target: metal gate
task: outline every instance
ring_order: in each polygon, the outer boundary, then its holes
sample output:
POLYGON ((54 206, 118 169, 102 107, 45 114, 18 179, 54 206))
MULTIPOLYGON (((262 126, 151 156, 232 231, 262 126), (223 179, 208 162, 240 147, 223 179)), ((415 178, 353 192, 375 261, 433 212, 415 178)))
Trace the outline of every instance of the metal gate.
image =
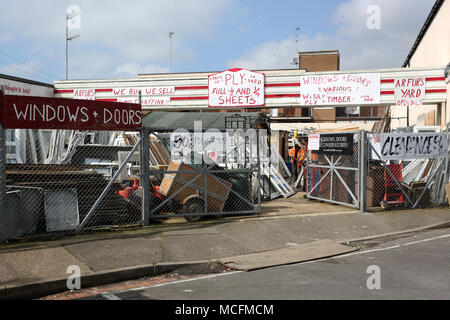
POLYGON ((360 132, 344 132, 339 133, 325 134, 320 137, 321 141, 320 146, 327 144, 321 140, 327 136, 336 141, 338 148, 325 148, 318 150, 308 150, 306 173, 307 177, 307 198, 358 208, 360 206, 359 195, 360 173, 360 132), (347 136, 347 145, 343 148, 339 148, 344 143, 339 143, 339 137, 347 136))
POLYGON ((366 211, 371 212, 389 209, 393 209, 447 207, 448 203, 446 189, 450 174, 449 169, 448 154, 449 150, 448 143, 448 128, 447 132, 425 133, 401 133, 369 134, 367 140, 368 149, 367 158, 367 182, 366 211))

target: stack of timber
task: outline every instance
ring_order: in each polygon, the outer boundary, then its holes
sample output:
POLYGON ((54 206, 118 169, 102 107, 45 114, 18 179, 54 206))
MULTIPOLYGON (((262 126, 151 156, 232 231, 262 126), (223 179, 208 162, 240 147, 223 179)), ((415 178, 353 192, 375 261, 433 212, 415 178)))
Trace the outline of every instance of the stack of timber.
MULTIPOLYGON (((71 189, 75 188, 77 192, 79 217, 81 222, 86 216, 109 182, 102 174, 95 172, 96 166, 42 165, 20 165, 8 164, 6 167, 6 183, 9 189, 16 187, 34 187, 46 189, 58 190, 71 189)), ((109 225, 117 225, 132 224, 140 221, 139 218, 140 213, 135 211, 129 204, 128 201, 116 193, 118 190, 123 189, 119 183, 115 183, 94 213, 87 226, 94 227, 109 225)), ((43 208, 41 215, 45 222, 45 213, 43 208)))
POLYGON ((381 120, 374 123, 374 125, 372 128, 372 133, 385 133, 390 131, 391 118, 390 117, 390 109, 391 108, 387 107, 385 112, 381 120))

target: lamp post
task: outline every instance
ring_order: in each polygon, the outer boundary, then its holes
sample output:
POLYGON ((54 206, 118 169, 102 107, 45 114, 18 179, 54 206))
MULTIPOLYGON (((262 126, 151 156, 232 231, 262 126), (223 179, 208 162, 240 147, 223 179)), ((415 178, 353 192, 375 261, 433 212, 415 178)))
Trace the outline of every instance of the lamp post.
POLYGON ((75 35, 69 37, 69 21, 71 21, 71 19, 80 14, 80 11, 72 14, 66 14, 66 80, 68 80, 68 42, 80 36, 79 34, 75 34, 75 35))
POLYGON ((170 44, 170 73, 172 73, 172 50, 173 52, 172 43, 172 38, 175 33, 173 32, 169 32, 170 44))

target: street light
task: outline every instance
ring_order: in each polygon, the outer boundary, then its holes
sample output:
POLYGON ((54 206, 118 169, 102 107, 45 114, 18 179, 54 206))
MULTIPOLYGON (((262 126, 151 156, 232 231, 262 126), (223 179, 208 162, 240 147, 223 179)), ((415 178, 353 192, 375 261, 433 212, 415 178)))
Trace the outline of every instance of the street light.
POLYGON ((169 32, 170 44, 170 73, 172 73, 172 58, 173 60, 172 55, 172 37, 176 34, 173 32, 169 32))
POLYGON ((66 14, 66 80, 68 80, 68 42, 80 36, 80 34, 76 34, 72 36, 69 37, 69 21, 70 21, 75 17, 79 15, 80 15, 80 11, 79 11, 72 14, 66 14))

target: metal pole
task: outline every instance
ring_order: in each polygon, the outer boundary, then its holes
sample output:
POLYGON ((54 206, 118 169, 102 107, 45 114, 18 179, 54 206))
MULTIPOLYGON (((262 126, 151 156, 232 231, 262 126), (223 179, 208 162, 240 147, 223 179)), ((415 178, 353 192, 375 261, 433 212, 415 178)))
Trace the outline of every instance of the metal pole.
POLYGON ((75 232, 77 233, 81 231, 90 219, 93 214, 104 198, 107 194, 114 183, 114 182, 120 174, 123 169, 127 164, 131 157, 135 152, 141 144, 143 138, 142 136, 139 140, 128 155, 122 164, 111 179, 110 181, 100 196, 96 201, 84 219, 76 229, 75 232))
POLYGON ((360 161, 359 168, 359 191, 360 213, 366 213, 367 205, 367 181, 368 167, 368 163, 367 132, 361 130, 360 134, 359 145, 359 163, 360 161))
POLYGON ((142 205, 142 213, 143 217, 142 217, 144 225, 147 226, 150 224, 150 205, 149 190, 150 186, 149 177, 150 173, 149 172, 149 133, 150 133, 148 128, 143 127, 141 131, 141 137, 142 141, 141 150, 141 163, 140 161, 141 177, 143 194, 142 205))
POLYGON ((172 59, 173 59, 172 55, 173 51, 172 42, 172 38, 175 33, 173 32, 169 32, 170 44, 170 72, 171 74, 173 70, 172 69, 172 63, 173 63, 172 59))
POLYGON ((68 37, 68 22, 69 18, 67 14, 66 16, 66 23, 65 21, 66 27, 66 80, 68 80, 68 40, 69 42, 68 37))
POLYGON ((4 115, 3 111, 4 109, 4 87, 3 84, 0 88, 0 240, 2 239, 2 235, 4 231, 2 229, 3 225, 2 221, 5 207, 4 208, 4 203, 6 200, 6 169, 5 171, 6 163, 6 146, 5 139, 6 141, 5 130, 3 125, 4 115))

